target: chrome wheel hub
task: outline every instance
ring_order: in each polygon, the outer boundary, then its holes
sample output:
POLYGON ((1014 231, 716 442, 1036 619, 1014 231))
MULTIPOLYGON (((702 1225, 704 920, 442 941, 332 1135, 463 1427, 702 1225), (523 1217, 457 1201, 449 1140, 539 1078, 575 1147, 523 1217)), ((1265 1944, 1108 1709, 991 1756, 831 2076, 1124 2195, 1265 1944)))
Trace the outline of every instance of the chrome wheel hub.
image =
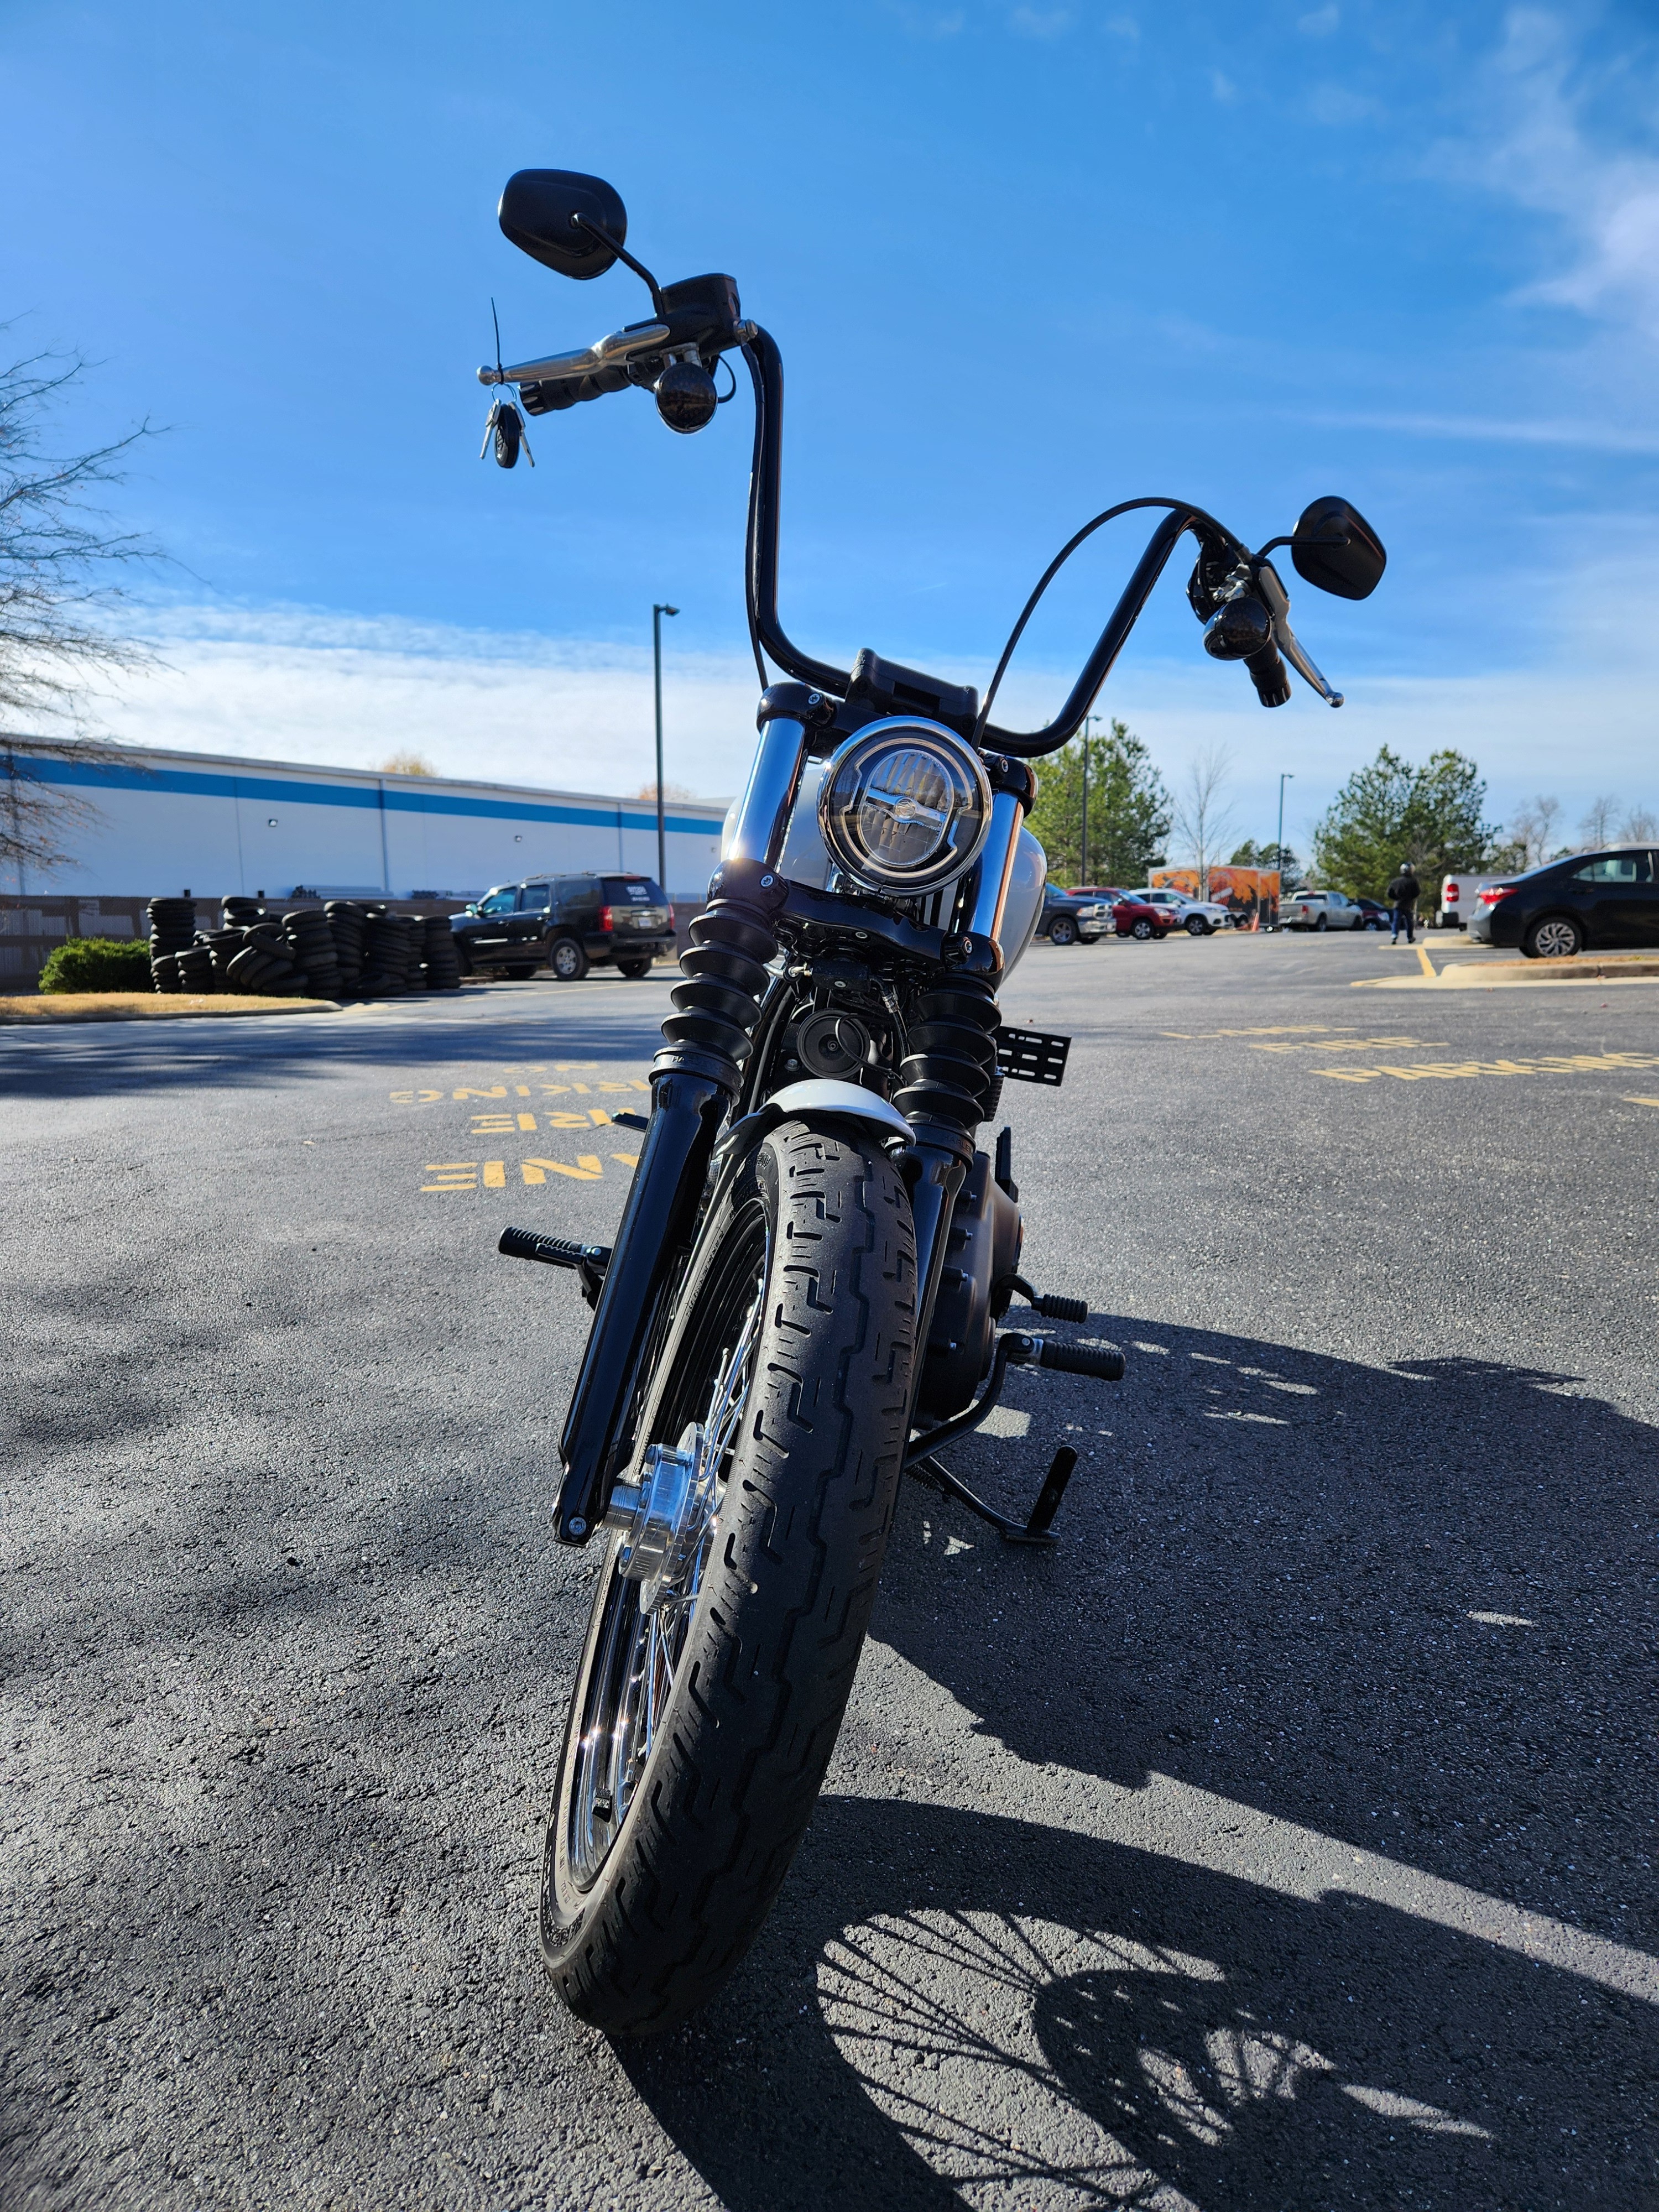
POLYGON ((647 1447, 637 1468, 638 1480, 617 1484, 605 1522, 621 1537, 614 1565, 619 1576, 640 1584, 641 1609, 653 1611, 666 1589, 681 1584, 714 1518, 716 1462, 707 1449, 706 1431, 701 1424, 688 1425, 675 1447, 656 1444, 647 1447))

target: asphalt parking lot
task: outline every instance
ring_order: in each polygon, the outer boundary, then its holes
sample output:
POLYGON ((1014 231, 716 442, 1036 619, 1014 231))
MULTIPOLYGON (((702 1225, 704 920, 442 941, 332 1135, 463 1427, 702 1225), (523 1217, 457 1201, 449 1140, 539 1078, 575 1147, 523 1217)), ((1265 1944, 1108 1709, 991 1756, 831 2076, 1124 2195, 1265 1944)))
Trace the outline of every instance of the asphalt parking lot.
POLYGON ((1007 1086, 1032 1279, 1091 1300, 1088 1335, 1127 1350, 1123 1385, 1017 1372, 1004 1411, 956 1463, 1005 1504, 1027 1501, 1056 1442, 1083 1451, 1051 1553, 1015 1553, 933 1494, 906 1492, 852 1710, 817 1816, 780 1904, 737 1981, 703 2020, 659 2044, 614 2048, 563 2014, 534 1961, 538 1830, 594 1565, 547 1540, 553 1450, 586 1317, 570 1279, 495 1255, 505 1223, 602 1239, 618 1216, 636 1138, 609 1116, 640 1099, 666 981, 520 982, 331 1015, 0 1032, 0 1121, 9 1164, 5 1315, 3 2204, 15 2208, 1042 2207, 1654 2210, 1659 2072, 1653 1580, 1659 1468, 1659 983, 1443 989, 1388 939, 1271 938, 1034 950, 1005 994, 1005 1013, 1076 1038, 1064 1089, 1007 1086))

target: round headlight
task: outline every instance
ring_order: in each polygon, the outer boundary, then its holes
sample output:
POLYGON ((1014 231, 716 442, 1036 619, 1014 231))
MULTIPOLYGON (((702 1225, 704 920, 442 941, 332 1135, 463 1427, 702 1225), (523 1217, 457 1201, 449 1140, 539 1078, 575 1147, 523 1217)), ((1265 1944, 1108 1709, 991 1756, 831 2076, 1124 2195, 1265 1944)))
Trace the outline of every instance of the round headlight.
POLYGON ((991 796, 987 773, 976 755, 951 732, 936 724, 896 719, 872 725, 849 740, 831 759, 821 785, 817 811, 824 841, 837 866, 863 884, 890 893, 921 894, 938 888, 963 873, 976 859, 988 827, 991 796))

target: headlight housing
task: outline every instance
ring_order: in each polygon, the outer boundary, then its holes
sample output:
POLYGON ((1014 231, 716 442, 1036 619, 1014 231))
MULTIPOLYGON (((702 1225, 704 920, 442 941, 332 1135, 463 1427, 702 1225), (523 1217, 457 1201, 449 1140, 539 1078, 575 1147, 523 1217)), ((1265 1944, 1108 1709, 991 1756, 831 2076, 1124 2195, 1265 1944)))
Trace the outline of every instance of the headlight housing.
POLYGON ((848 741, 830 761, 820 789, 817 817, 825 843, 836 865, 861 884, 894 896, 929 893, 964 873, 978 856, 988 828, 992 799, 988 779, 978 757, 951 731, 938 724, 897 717, 871 725, 848 741))

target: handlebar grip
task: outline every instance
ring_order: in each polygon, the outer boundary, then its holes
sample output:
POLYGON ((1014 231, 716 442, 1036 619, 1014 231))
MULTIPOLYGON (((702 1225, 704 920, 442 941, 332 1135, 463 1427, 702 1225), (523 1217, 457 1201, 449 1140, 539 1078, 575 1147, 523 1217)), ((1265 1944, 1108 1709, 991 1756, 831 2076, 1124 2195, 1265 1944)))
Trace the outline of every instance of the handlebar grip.
POLYGON ((1275 708, 1288 703, 1291 695, 1287 672, 1276 645, 1270 644, 1245 659, 1259 699, 1264 708, 1275 708))
POLYGON ((630 380, 622 368, 607 365, 579 378, 526 381, 518 386, 520 401, 527 414, 535 416, 568 408, 629 387, 630 380))
POLYGON ((1044 1370, 1089 1376, 1096 1379, 1115 1382, 1122 1379, 1126 1370, 1125 1357, 1120 1352, 1084 1346, 1060 1346, 1051 1341, 1044 1341, 1038 1363, 1044 1370))

